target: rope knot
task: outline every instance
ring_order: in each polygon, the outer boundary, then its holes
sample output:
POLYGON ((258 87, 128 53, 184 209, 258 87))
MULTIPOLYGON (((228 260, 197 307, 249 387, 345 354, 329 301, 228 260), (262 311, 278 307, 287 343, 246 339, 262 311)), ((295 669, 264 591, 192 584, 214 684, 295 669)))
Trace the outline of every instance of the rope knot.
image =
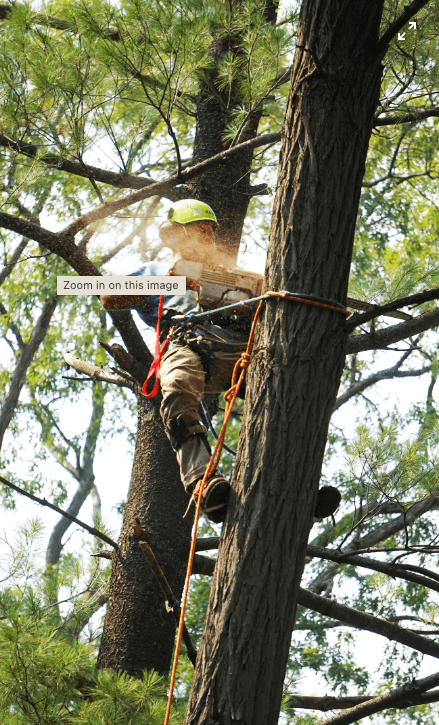
POLYGON ((251 356, 247 352, 243 352, 241 355, 240 362, 240 367, 247 371, 248 368, 251 360, 251 356))
POLYGON ((234 399, 236 397, 235 394, 236 385, 233 385, 230 389, 223 394, 223 398, 226 403, 231 403, 234 399))

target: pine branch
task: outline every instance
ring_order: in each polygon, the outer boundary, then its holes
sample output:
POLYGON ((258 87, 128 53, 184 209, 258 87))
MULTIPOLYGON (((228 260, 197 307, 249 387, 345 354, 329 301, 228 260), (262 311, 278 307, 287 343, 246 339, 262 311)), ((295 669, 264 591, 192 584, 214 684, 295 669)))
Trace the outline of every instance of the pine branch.
POLYGON ((46 499, 42 499, 13 484, 1 476, 0 477, 0 482, 1 482, 17 492, 29 498, 35 502, 45 507, 47 507, 55 511, 87 531, 97 538, 98 538, 110 545, 117 551, 119 550, 118 544, 112 540, 112 539, 96 529, 89 526, 75 517, 69 514, 57 506, 48 502, 46 499))
POLYGON ((374 51, 374 55, 379 56, 384 52, 391 41, 397 34, 409 21, 413 17, 425 6, 428 4, 429 0, 414 0, 411 4, 405 6, 404 9, 400 15, 388 28, 380 39, 374 51))
MULTIPOLYGON (((334 716, 321 722, 319 725, 350 725, 365 717, 394 707, 399 708, 408 707, 428 702, 428 693, 425 699, 419 702, 419 694, 427 691, 433 687, 439 684, 439 672, 419 680, 414 680, 385 694, 379 696, 363 704, 361 704, 339 715, 334 716)), ((433 695, 436 699, 437 694, 433 695)))

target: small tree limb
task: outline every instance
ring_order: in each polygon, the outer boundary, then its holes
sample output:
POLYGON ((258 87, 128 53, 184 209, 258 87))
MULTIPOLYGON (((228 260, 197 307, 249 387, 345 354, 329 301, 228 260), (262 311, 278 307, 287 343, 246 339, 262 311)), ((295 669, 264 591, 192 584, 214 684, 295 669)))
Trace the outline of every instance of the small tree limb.
POLYGON ((405 123, 416 122, 427 118, 439 116, 439 107, 431 107, 426 109, 410 111, 403 114, 389 117, 376 117, 374 121, 374 126, 376 127, 381 126, 396 125, 405 123))
POLYGON ((125 387, 134 390, 134 383, 126 378, 118 374, 97 366, 89 362, 83 361, 78 358, 66 348, 63 351, 63 357, 66 363, 77 371, 89 376, 89 378, 95 381, 105 382, 117 385, 119 387, 125 387))
POLYGON ((28 492, 12 483, 1 476, 0 477, 0 482, 1 482, 17 492, 29 498, 35 502, 45 507, 47 507, 55 511, 81 527, 97 538, 98 538, 110 545, 117 551, 119 550, 118 544, 106 535, 69 514, 57 506, 28 492))
POLYGON ((148 373, 149 368, 145 365, 144 365, 126 351, 124 347, 116 343, 110 345, 102 341, 98 342, 124 371, 131 375, 142 385, 148 373))
MULTIPOLYGON (((181 614, 180 608, 168 582, 151 549, 148 543, 144 541, 139 541, 139 545, 151 569, 165 596, 167 609, 168 611, 172 612, 177 626, 179 625, 181 614)), ((183 639, 185 643, 188 655, 194 667, 196 664, 197 652, 193 645, 190 635, 185 624, 183 627, 183 639)))

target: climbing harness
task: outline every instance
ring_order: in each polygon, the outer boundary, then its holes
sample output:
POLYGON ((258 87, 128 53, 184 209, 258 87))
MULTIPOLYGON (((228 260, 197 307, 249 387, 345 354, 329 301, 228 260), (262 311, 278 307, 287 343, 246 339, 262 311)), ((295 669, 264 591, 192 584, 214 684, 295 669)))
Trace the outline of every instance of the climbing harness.
MULTIPOLYGON (((344 314, 348 317, 352 314, 348 311, 344 305, 334 300, 323 298, 309 294, 295 293, 283 290, 278 292, 270 291, 263 295, 245 300, 201 313, 188 313, 185 315, 174 315, 173 319, 177 322, 191 323, 206 319, 229 310, 239 308, 257 302, 262 302, 273 297, 277 297, 287 299, 291 301, 315 306, 344 314)), ((160 368, 161 360, 163 353, 172 338, 173 330, 171 329, 162 345, 160 343, 160 324, 163 311, 163 296, 160 296, 157 326, 155 353, 154 359, 142 388, 142 392, 145 397, 152 398, 157 394, 159 388, 158 377, 158 372, 160 368), (152 376, 155 375, 156 379, 153 389, 150 393, 147 393, 147 384, 152 376)), ((224 343, 223 340, 210 331, 205 330, 208 334, 224 343)), ((231 345, 234 343, 227 343, 231 345)))
MULTIPOLYGON (((183 593, 180 617, 176 642, 164 725, 168 725, 175 683, 179 654, 183 632, 185 614, 195 551, 197 532, 201 508, 203 491, 206 483, 216 470, 218 465, 223 447, 228 422, 246 372, 249 366, 258 318, 265 300, 276 297, 313 305, 341 313, 347 316, 351 314, 344 306, 339 303, 310 295, 300 295, 284 291, 279 292, 270 292, 252 300, 246 300, 239 304, 259 301, 253 320, 246 349, 235 364, 232 376, 231 386, 228 391, 224 393, 225 409, 222 427, 212 455, 203 477, 197 484, 192 494, 192 499, 196 501, 196 507, 191 544, 183 593)), ((190 316, 197 319, 206 317, 221 310, 215 310, 190 316)), ((234 304, 221 309, 228 309, 238 306, 234 304)), ((178 316, 182 319, 188 316, 178 316)))

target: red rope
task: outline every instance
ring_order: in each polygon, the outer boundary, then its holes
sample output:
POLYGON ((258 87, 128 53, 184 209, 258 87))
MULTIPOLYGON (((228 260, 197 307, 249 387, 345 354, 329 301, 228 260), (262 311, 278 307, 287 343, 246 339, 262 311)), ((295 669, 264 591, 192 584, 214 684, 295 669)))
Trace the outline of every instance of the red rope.
MULTIPOLYGON (((158 375, 161 363, 162 355, 170 340, 169 335, 161 346, 160 344, 160 328, 161 318, 163 313, 164 297, 162 294, 159 299, 158 316, 156 334, 155 355, 146 379, 142 387, 142 394, 148 398, 154 398, 159 389, 159 380, 158 375), (153 389, 150 393, 147 393, 147 385, 150 379, 155 374, 155 381, 153 389)), ((171 276, 171 269, 167 272, 167 276, 171 276)))
POLYGON ((160 346, 160 324, 163 311, 163 303, 164 297, 162 294, 159 301, 158 316, 156 338, 155 355, 147 376, 142 388, 142 394, 148 398, 154 398, 159 389, 159 380, 158 375, 161 363, 162 356, 165 349, 169 342, 168 337, 160 346), (150 379, 155 374, 155 381, 154 386, 151 392, 147 394, 147 385, 150 379))

